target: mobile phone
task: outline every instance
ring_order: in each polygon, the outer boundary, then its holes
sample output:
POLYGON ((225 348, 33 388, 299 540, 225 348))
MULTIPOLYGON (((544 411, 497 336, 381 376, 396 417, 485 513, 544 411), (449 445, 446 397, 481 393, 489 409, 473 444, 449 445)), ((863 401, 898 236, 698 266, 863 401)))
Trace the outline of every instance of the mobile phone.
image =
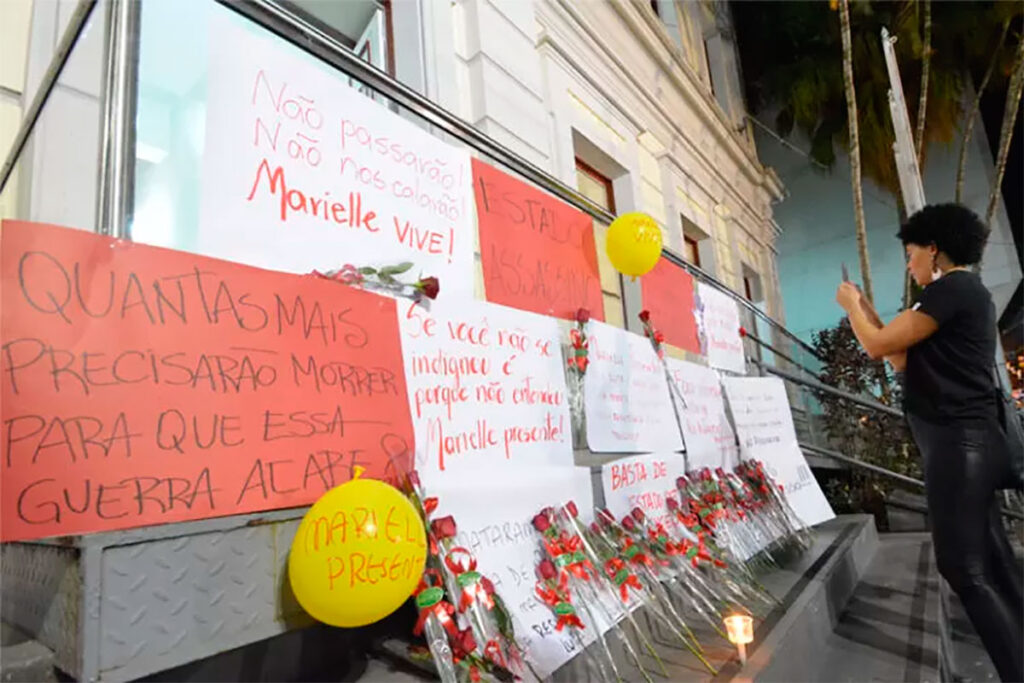
POLYGON ((850 281, 848 269, 845 263, 841 264, 842 272, 842 278, 843 282, 848 282, 850 281))

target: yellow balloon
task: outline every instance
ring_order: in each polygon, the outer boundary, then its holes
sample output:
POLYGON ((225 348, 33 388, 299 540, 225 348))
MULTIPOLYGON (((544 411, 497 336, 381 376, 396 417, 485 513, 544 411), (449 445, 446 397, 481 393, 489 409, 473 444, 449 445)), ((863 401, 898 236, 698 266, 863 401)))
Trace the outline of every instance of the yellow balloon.
POLYGON ((652 217, 640 212, 630 212, 617 217, 609 227, 606 239, 606 250, 612 265, 622 274, 634 277, 642 276, 654 268, 660 258, 662 247, 662 231, 652 217))
POLYGON ((423 575, 427 553, 426 533, 420 516, 408 498, 392 486, 377 480, 359 479, 362 469, 356 467, 356 478, 325 493, 309 510, 300 524, 291 547, 288 565, 290 583, 299 602, 310 615, 322 622, 338 627, 357 627, 376 622, 393 612, 409 598, 423 575))

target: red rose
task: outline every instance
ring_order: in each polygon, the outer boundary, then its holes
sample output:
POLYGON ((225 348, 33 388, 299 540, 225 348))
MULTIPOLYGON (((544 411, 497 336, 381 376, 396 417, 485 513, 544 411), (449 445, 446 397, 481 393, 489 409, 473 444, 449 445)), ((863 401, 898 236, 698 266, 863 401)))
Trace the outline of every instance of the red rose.
POLYGON ((552 526, 549 517, 543 512, 541 512, 532 519, 532 524, 537 531, 543 534, 552 526))
POLYGON ((660 344, 665 342, 665 335, 660 331, 655 331, 654 336, 654 341, 660 344))
POLYGON ((720 477, 720 478, 725 476, 725 474, 723 468, 719 467, 715 469, 715 472, 716 476, 720 477))
POLYGON ((650 316, 650 312, 645 309, 640 312, 638 317, 641 321, 645 323, 649 322, 650 316))
POLYGON ((690 481, 684 476, 679 476, 676 481, 676 488, 683 489, 687 487, 690 481))
POLYGON ((427 516, 431 515, 437 508, 439 504, 439 501, 437 497, 428 497, 423 500, 423 507, 425 512, 427 516))
POLYGON ((485 576, 481 576, 479 580, 481 586, 488 595, 493 595, 495 592, 495 588, 491 580, 485 576))
POLYGON ((595 534, 600 534, 600 527, 599 527, 597 522, 595 521, 596 522, 592 522, 590 526, 590 530, 595 534))
POLYGON ((601 524, 602 526, 606 527, 610 526, 611 522, 614 522, 614 515, 606 508, 599 511, 597 515, 597 519, 601 524))
POLYGON ((457 655, 464 656, 473 652, 477 647, 476 642, 473 636, 471 628, 467 627, 465 630, 459 631, 457 636, 453 640, 453 649, 457 655))
POLYGON ((679 507, 678 501, 674 498, 666 498, 666 504, 669 510, 673 512, 677 511, 679 507))
POLYGON ((623 527, 629 531, 635 531, 636 528, 634 520, 629 516, 623 518, 621 523, 623 527))
POLYGON ((436 299, 439 292, 439 280, 435 277, 428 277, 420 280, 416 286, 423 295, 424 296, 430 299, 436 299))
POLYGON ((539 575, 545 580, 549 580, 555 578, 557 572, 553 563, 548 559, 544 559, 539 564, 537 568, 539 575))
POLYGON ((747 336, 747 332, 744 327, 741 326, 739 329, 739 334, 742 338, 747 336))
POLYGON ((590 313, 588 309, 583 308, 579 308, 576 313, 575 320, 580 323, 585 323, 589 321, 590 317, 590 313))
POLYGON ((576 505, 574 501, 570 500, 565 506, 570 515, 574 518, 578 517, 578 510, 576 505))
POLYGON ((447 516, 431 521, 431 531, 437 539, 441 540, 454 537, 457 532, 456 522, 452 516, 447 516))
POLYGON ((643 511, 639 507, 635 507, 631 512, 632 517, 638 522, 643 523, 645 520, 645 515, 643 511))

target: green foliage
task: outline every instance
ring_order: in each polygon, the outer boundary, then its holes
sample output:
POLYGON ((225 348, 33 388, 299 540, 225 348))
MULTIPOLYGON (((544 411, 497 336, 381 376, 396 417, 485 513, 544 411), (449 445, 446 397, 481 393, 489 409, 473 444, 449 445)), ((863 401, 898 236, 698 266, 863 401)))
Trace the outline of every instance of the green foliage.
MULTIPOLYGON (((826 2, 742 2, 732 2, 749 106, 756 113, 763 110, 779 111, 775 117, 776 129, 784 138, 799 128, 811 141, 810 156, 817 163, 831 169, 836 160, 835 144, 848 149, 847 113, 842 72, 842 48, 839 19, 826 2)), ((883 26, 898 38, 895 47, 912 127, 917 119, 923 46, 918 2, 911 0, 854 0, 851 4, 852 49, 863 173, 880 187, 898 196, 899 188, 892 150, 894 138, 887 97, 889 83, 880 37, 883 26)), ((932 2, 932 46, 925 142, 952 143, 962 114, 962 95, 971 70, 984 70, 1005 18, 1021 12, 1021 2, 932 2)), ((1014 41, 1008 41, 1004 62, 1011 63, 1014 41)), ((1009 69, 996 69, 1003 79, 1009 69)))
MULTIPOLYGON (((919 455, 903 419, 859 406, 843 399, 819 391, 817 398, 823 409, 823 427, 834 449, 848 456, 918 479, 922 477, 919 455)), ((819 377, 822 382, 850 393, 872 396, 885 405, 898 406, 901 398, 900 386, 886 370, 884 363, 870 360, 860 347, 846 319, 836 327, 815 333, 813 345, 820 357, 826 359, 819 377)), ((845 476, 826 484, 826 495, 837 512, 869 512, 879 517, 880 527, 885 528, 884 499, 897 483, 891 478, 873 474, 859 468, 851 468, 845 476)))

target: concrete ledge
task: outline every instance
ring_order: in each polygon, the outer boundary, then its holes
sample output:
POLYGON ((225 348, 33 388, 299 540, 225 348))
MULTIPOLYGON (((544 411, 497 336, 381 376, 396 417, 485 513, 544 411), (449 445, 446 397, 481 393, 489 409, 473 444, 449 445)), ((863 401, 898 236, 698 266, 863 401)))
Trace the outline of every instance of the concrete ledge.
POLYGON ((826 549, 808 555, 811 562, 785 595, 780 606, 766 618, 748 651, 748 664, 741 670, 736 659, 724 667, 715 681, 771 681, 788 682, 813 680, 819 664, 815 654, 824 651, 826 640, 833 631, 846 604, 876 551, 879 541, 872 517, 867 515, 843 516, 821 526, 843 525, 826 549))

